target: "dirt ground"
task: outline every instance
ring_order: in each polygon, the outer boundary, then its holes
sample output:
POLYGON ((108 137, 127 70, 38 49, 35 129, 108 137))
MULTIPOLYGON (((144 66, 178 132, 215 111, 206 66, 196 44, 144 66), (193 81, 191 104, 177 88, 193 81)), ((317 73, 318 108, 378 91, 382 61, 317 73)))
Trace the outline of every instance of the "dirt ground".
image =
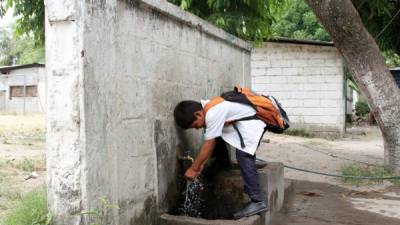
MULTIPOLYGON (((278 214, 273 218, 272 225, 363 225, 396 225, 400 224, 400 219, 398 218, 400 197, 387 196, 382 193, 369 193, 359 192, 326 183, 320 183, 296 180, 294 183, 295 195, 291 205, 278 214), (385 202, 387 207, 381 208, 375 206, 381 202, 385 202), (317 196, 307 196, 302 193, 310 192, 317 193, 317 196), (359 204, 362 208, 355 207, 354 200, 359 200, 359 204), (368 208, 378 209, 376 211, 365 210, 368 208), (393 203, 392 205, 387 203, 393 203)), ((400 189, 391 188, 386 191, 395 191, 400 194, 400 190, 400 189)))
MULTIPOLYGON (((327 224, 352 225, 377 224, 400 224, 400 189, 389 182, 377 184, 354 186, 356 185, 345 184, 339 179, 300 172, 295 170, 285 169, 285 178, 294 180, 295 190, 292 205, 288 205, 286 209, 275 218, 274 224, 278 225, 327 224), (317 192, 318 196, 305 196, 302 192, 317 192)), ((341 165, 369 163, 382 165, 383 161, 383 144, 381 134, 377 127, 362 127, 349 130, 345 138, 334 140, 330 140, 318 138, 307 138, 283 135, 267 134, 257 154, 261 158, 270 161, 278 161, 288 165, 306 169, 329 173, 339 174, 341 165), (271 140, 268 144, 265 139, 271 140)), ((0 115, 0 218, 17 203, 23 193, 45 184, 45 115, 28 115, 24 116, 8 115, 0 115), (33 171, 38 173, 38 178, 25 180, 33 171)))
MULTIPOLYGON (((382 165, 384 154, 382 137, 380 131, 377 127, 361 127, 350 129, 344 138, 333 140, 318 138, 306 138, 294 136, 271 134, 265 135, 264 140, 269 139, 270 143, 263 142, 258 151, 258 157, 262 158, 268 161, 278 161, 290 166, 316 171, 335 174, 339 174, 341 166, 348 165, 369 163, 371 164, 382 165)), ((339 185, 347 188, 364 190, 369 189, 380 189, 391 185, 391 182, 368 186, 356 186, 343 184, 341 180, 332 177, 328 177, 306 173, 289 169, 285 169, 285 177, 291 179, 318 182, 325 182, 331 184, 339 185)))
MULTIPOLYGON (((285 178, 294 181, 295 193, 292 206, 275 218, 274 225, 294 224, 352 224, 400 224, 400 188, 387 181, 381 183, 356 185, 346 184, 340 179, 302 172, 285 168, 285 178), (321 196, 305 196, 303 192, 311 192, 321 196)), ((383 165, 383 142, 380 130, 376 127, 361 127, 350 129, 344 138, 333 140, 318 138, 306 138, 293 136, 270 134, 266 135, 258 152, 258 157, 270 161, 278 161, 290 166, 332 174, 340 174, 340 168, 344 165, 363 165, 367 163, 379 165, 383 165)))
POLYGON ((0 217, 1 219, 6 211, 13 208, 20 199, 23 194, 37 187, 45 184, 46 177, 45 168, 45 115, 27 115, 23 116, 11 115, 0 115, 0 217), (36 172, 38 176, 35 178, 25 179, 32 175, 32 172, 36 172))

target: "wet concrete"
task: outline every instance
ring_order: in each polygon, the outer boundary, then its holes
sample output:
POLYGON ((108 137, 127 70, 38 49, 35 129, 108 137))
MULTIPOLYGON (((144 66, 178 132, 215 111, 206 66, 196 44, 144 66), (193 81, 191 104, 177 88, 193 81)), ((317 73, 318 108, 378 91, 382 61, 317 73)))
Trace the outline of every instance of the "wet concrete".
POLYGON ((400 224, 400 219, 393 218, 365 210, 358 210, 352 202, 353 198, 369 199, 368 204, 371 205, 375 204, 373 200, 381 200, 383 199, 394 200, 392 196, 386 196, 382 193, 363 193, 360 195, 351 190, 336 186, 324 183, 316 183, 304 181, 293 181, 293 185, 295 192, 292 202, 286 203, 282 211, 275 214, 271 224, 274 225, 325 225, 329 224, 342 225, 376 225, 380 224, 391 225, 396 225, 400 224), (317 196, 307 196, 303 194, 305 192, 317 193, 317 196))
POLYGON ((196 218, 183 216, 178 216, 166 214, 165 214, 160 217, 160 218, 163 225, 264 225, 263 221, 261 216, 257 215, 245 218, 243 218, 239 220, 209 220, 200 218, 196 218))

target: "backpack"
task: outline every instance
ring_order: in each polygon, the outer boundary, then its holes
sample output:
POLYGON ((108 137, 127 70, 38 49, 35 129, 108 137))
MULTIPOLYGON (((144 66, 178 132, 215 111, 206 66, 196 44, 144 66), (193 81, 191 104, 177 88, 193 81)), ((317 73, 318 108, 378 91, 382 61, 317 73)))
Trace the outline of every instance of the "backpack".
POLYGON ((249 89, 236 86, 233 91, 229 91, 224 93, 219 97, 214 98, 210 102, 205 105, 204 109, 206 113, 212 107, 224 101, 227 101, 239 103, 251 106, 255 109, 256 113, 254 116, 247 117, 243 118, 233 121, 227 121, 226 124, 232 124, 234 128, 238 133, 240 140, 242 148, 246 147, 245 146, 241 135, 234 122, 240 121, 257 119, 261 120, 266 124, 265 131, 267 130, 274 133, 281 133, 290 127, 289 123, 289 119, 285 111, 280 104, 273 96, 269 96, 259 95, 249 90, 249 89))

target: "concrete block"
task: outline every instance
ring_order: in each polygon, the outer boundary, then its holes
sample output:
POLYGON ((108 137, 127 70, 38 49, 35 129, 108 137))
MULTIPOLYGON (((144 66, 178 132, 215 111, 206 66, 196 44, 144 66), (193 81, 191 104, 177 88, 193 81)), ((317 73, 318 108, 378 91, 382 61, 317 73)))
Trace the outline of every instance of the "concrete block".
POLYGON ((265 69, 257 68, 259 69, 252 69, 251 72, 252 74, 250 75, 255 76, 263 76, 267 75, 267 73, 265 69))
POLYGON ((280 102, 284 108, 289 107, 303 107, 304 105, 303 106, 303 102, 302 100, 292 99, 285 99, 281 101, 280 102))
POLYGON ((340 74, 340 68, 336 67, 325 67, 323 68, 325 69, 321 70, 321 74, 328 75, 335 75, 340 74))
POLYGON ((282 54, 283 59, 287 60, 288 61, 292 60, 297 59, 302 55, 302 53, 298 51, 296 51, 297 49, 295 51, 285 52, 282 54))
POLYGON ((319 99, 306 99, 303 101, 304 107, 321 107, 321 100, 319 99))
POLYGON ((304 117, 303 115, 303 121, 304 123, 315 124, 337 124, 338 121, 336 116, 318 115, 308 115, 310 116, 305 115, 304 117))
POLYGON ((299 75, 295 76, 290 76, 288 79, 288 83, 303 83, 307 80, 305 76, 299 75))
POLYGON ((306 76, 306 79, 307 83, 316 83, 320 84, 325 82, 325 76, 323 75, 313 75, 311 76, 306 76))
POLYGON ((271 66, 271 62, 267 60, 260 60, 256 61, 252 61, 251 64, 251 68, 267 68, 271 66))
POLYGON ((279 67, 284 68, 291 67, 291 62, 290 60, 282 59, 271 59, 270 62, 271 67, 279 67))
POLYGON ((268 52, 268 58, 273 59, 283 59, 283 55, 280 49, 276 48, 273 49, 269 51, 268 52))
POLYGON ((295 115, 312 116, 321 116, 328 115, 324 113, 326 113, 325 108, 315 107, 311 107, 307 108, 295 108, 289 111, 295 115))
POLYGON ((302 90, 307 91, 322 91, 323 89, 321 84, 317 83, 308 83, 310 84, 305 84, 304 83, 303 88, 302 90))
MULTIPOLYGON (((305 67, 307 64, 307 60, 305 59, 294 59, 290 61, 290 66, 293 67, 305 67)), ((303 57, 298 57, 301 58, 303 57)))
POLYGON ((252 89, 253 90, 257 92, 266 92, 264 91, 268 90, 268 84, 267 84, 255 83, 257 84, 253 84, 252 89))
POLYGON ((321 75, 321 70, 324 68, 320 67, 316 67, 308 66, 309 67, 304 67, 303 70, 303 74, 306 75, 321 75))
POLYGON ((288 83, 288 79, 287 76, 269 76, 270 80, 270 81, 272 84, 279 83, 288 83))
POLYGON ((265 92, 278 91, 282 91, 286 90, 287 86, 287 85, 282 83, 280 84, 278 83, 274 84, 276 83, 265 84, 265 88, 266 89, 260 90, 265 92))
POLYGON ((282 68, 282 75, 294 75, 301 74, 301 72, 299 72, 303 69, 301 68, 282 68))
POLYGON ((321 96, 325 93, 322 91, 294 91, 292 92, 291 93, 291 98, 294 99, 314 99, 321 98, 321 96))
POLYGON ((339 75, 325 75, 323 76, 326 83, 343 83, 343 76, 339 75))
POLYGON ((263 51, 261 51, 257 49, 258 50, 254 52, 253 50, 253 53, 251 55, 251 60, 265 60, 267 59, 267 55, 264 54, 263 51))
POLYGON ((327 99, 342 99, 343 97, 343 95, 342 90, 336 90, 334 91, 327 91, 322 93, 322 98, 327 99))
POLYGON ((278 99, 280 101, 284 100, 285 99, 290 99, 291 97, 291 93, 290 93, 286 91, 273 91, 265 90, 260 94, 267 95, 271 95, 278 99))
POLYGON ((339 99, 333 100, 335 99, 321 99, 321 107, 336 107, 340 105, 341 105, 341 101, 339 99))
POLYGON ((269 76, 262 76, 258 77, 254 77, 253 80, 253 84, 266 84, 271 82, 271 77, 269 76))
POLYGON ((293 200, 296 194, 294 185, 293 181, 289 179, 285 179, 284 182, 284 204, 285 208, 290 208, 292 206, 293 200))
POLYGON ((282 68, 267 68, 266 75, 277 76, 282 75, 282 68))
POLYGON ((334 116, 342 115, 345 114, 341 111, 344 110, 340 107, 333 107, 331 108, 323 108, 323 114, 321 115, 325 115, 329 116, 333 115, 334 116))
POLYGON ((341 83, 325 83, 321 84, 321 86, 322 90, 331 91, 343 90, 343 85, 345 84, 341 83))
POLYGON ((331 56, 327 59, 325 59, 325 65, 328 66, 340 66, 342 65, 342 61, 341 58, 331 58, 335 56, 331 56))

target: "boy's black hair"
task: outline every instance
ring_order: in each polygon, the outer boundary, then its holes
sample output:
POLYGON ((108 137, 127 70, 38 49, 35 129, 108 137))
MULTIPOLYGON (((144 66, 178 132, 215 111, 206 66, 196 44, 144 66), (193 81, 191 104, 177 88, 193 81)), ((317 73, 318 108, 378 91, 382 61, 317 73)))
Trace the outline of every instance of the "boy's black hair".
POLYGON ((194 122, 196 118, 195 119, 194 113, 200 110, 202 110, 202 106, 199 102, 188 100, 187 101, 183 101, 178 104, 175 108, 174 113, 174 117, 176 122, 181 128, 186 129, 190 128, 190 125, 194 122))

